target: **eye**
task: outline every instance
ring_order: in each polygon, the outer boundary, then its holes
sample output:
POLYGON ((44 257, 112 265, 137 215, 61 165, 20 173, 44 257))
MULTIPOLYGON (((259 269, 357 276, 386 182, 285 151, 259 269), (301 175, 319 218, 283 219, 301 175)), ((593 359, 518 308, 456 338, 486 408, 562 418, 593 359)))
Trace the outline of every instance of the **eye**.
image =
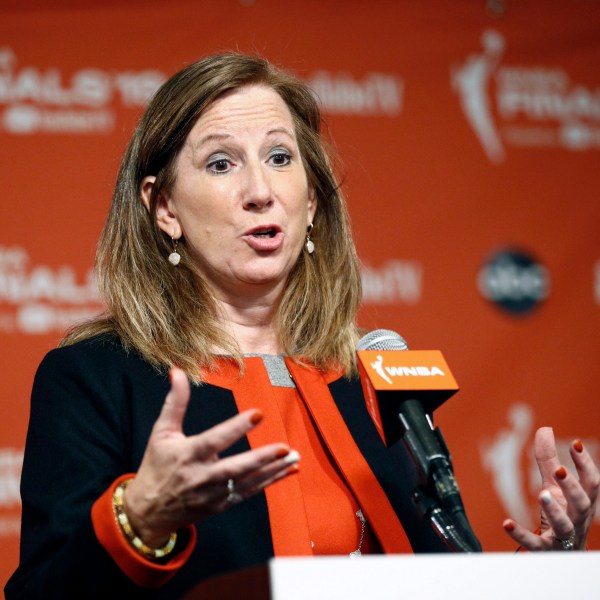
POLYGON ((278 167, 287 166, 291 161, 292 157, 288 152, 282 151, 275 151, 269 158, 269 162, 274 166, 278 167))
POLYGON ((214 174, 225 174, 229 172, 234 165, 234 164, 231 160, 224 158, 219 158, 208 162, 207 167, 208 171, 214 174))

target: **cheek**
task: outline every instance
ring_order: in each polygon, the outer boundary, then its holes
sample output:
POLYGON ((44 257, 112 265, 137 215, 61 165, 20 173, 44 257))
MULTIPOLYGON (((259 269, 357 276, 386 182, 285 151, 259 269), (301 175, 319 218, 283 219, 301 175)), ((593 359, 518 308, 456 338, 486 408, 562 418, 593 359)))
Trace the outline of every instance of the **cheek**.
POLYGON ((193 199, 182 202, 179 207, 179 218, 183 227, 188 233, 205 234, 221 230, 229 224, 231 220, 230 212, 224 202, 215 202, 203 197, 193 199))

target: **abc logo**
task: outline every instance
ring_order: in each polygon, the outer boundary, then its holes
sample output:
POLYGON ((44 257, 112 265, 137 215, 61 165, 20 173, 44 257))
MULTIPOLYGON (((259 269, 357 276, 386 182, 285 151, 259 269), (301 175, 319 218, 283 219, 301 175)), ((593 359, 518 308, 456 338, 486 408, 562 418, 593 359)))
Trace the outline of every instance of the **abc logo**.
POLYGON ((514 249, 505 249, 492 256, 482 268, 479 273, 478 282, 479 291, 484 297, 508 312, 514 314, 524 314, 529 312, 548 297, 550 288, 550 277, 547 269, 531 256, 523 251, 514 249))

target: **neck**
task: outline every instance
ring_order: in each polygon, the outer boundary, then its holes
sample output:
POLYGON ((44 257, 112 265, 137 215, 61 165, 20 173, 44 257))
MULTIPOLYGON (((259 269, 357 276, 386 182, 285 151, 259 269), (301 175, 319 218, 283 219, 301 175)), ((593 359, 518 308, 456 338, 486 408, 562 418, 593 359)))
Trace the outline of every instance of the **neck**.
POLYGON ((264 354, 280 354, 283 350, 279 345, 275 323, 275 319, 280 300, 267 297, 253 298, 245 297, 237 298, 217 299, 223 323, 227 330, 237 342, 242 353, 247 354, 251 353, 264 354))

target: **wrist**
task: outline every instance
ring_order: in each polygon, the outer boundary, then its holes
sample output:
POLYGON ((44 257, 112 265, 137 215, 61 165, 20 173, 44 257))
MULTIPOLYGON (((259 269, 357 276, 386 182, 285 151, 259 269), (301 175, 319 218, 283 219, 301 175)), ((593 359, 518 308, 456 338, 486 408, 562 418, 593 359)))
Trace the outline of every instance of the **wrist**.
POLYGON ((166 543, 172 531, 170 526, 166 528, 159 523, 156 523, 156 517, 160 512, 144 492, 142 487, 140 491, 140 482, 135 478, 131 478, 125 485, 123 491, 123 506, 132 528, 143 541, 150 547, 160 547, 166 543))
POLYGON ((174 550, 177 539, 177 532, 154 532, 140 525, 140 519, 131 518, 133 514, 125 500, 126 490, 134 479, 128 479, 121 482, 116 488, 113 497, 113 510, 118 524, 122 533, 132 547, 143 556, 151 560, 161 559, 167 556, 174 550))

